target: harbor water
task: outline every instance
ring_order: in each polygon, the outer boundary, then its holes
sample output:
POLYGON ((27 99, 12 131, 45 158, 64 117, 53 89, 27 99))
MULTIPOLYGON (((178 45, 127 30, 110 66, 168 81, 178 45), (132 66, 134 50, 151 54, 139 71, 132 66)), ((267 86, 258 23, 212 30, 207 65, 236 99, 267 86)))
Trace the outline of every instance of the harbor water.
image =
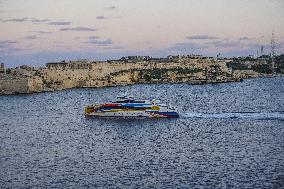
POLYGON ((284 77, 246 80, 240 83, 230 83, 203 85, 173 84, 145 84, 119 87, 74 89, 49 93, 9 96, 0 96, 0 188, 284 188, 284 77), (113 100, 128 89, 128 94, 140 98, 158 99, 162 102, 172 104, 180 114, 180 118, 176 119, 118 118, 88 118, 84 116, 83 111, 86 105, 94 103, 101 103, 113 100))

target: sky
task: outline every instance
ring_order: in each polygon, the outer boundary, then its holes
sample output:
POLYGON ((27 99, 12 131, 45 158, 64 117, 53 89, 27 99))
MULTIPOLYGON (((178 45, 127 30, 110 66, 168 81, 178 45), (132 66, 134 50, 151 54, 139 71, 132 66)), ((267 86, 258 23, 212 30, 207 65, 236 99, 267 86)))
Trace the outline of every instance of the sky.
POLYGON ((156 57, 164 57, 168 55, 199 54, 206 56, 215 56, 219 53, 224 57, 255 55, 260 54, 260 48, 264 45, 264 53, 269 55, 272 32, 275 32, 276 54, 284 53, 284 0, 0 0, 0 61, 10 68, 24 64, 29 65, 41 66, 48 62, 83 59, 98 60, 114 59, 130 55, 144 55, 156 57))

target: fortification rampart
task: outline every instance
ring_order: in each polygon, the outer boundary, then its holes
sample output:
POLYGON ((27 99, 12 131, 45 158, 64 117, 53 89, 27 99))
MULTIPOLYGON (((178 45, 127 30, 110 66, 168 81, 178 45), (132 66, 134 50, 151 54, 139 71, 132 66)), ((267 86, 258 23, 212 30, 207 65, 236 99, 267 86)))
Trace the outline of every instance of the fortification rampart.
POLYGON ((43 68, 35 68, 23 66, 21 68, 10 71, 13 77, 2 79, 0 79, 0 89, 3 94, 28 93, 35 92, 59 90, 71 88, 88 87, 98 87, 111 86, 126 85, 136 83, 167 82, 188 82, 194 80, 208 80, 205 76, 207 69, 217 64, 219 77, 211 77, 214 79, 226 79, 230 71, 226 65, 229 60, 221 60, 217 61, 212 59, 198 59, 180 59, 173 61, 140 60, 139 61, 127 60, 124 61, 120 60, 101 62, 77 61, 49 63, 43 68), (24 78, 16 79, 17 74, 24 78))
POLYGON ((13 78, 7 77, 5 78, 1 78, 0 81, 0 94, 4 95, 11 94, 21 94, 38 92, 42 92, 43 90, 43 84, 42 79, 37 77, 29 78, 13 78))
POLYGON ((28 78, 12 78, 14 79, 8 78, 4 78, 0 79, 0 84, 1 88, 0 90, 0 94, 14 94, 29 93, 28 78))

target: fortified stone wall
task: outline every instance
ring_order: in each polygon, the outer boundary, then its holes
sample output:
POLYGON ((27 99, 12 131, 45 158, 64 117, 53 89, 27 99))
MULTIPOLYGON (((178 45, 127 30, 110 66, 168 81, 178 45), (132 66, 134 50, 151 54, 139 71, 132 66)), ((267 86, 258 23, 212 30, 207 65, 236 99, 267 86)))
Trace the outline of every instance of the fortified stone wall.
POLYGON ((209 64, 213 62, 204 60, 201 63, 196 60, 191 60, 193 61, 174 63, 166 63, 148 62, 144 61, 132 63, 128 62, 115 61, 105 62, 98 62, 90 63, 90 66, 84 67, 76 66, 76 69, 71 69, 72 65, 64 63, 60 67, 60 63, 52 65, 53 66, 49 65, 49 69, 43 69, 41 74, 45 87, 50 88, 57 90, 68 88, 81 87, 94 87, 109 86, 125 84, 130 83, 128 84, 134 83, 131 81, 132 75, 128 73, 118 74, 115 76, 110 76, 110 74, 115 73, 122 71, 141 70, 150 69, 168 69, 181 67, 186 68, 198 67, 200 68, 204 67, 203 64, 209 64))
MULTIPOLYGON (((81 87, 94 87, 111 86, 131 84, 134 82, 139 80, 138 71, 157 69, 166 69, 181 68, 185 69, 190 68, 197 68, 202 69, 216 63, 216 61, 209 59, 181 59, 177 62, 166 62, 144 61, 127 62, 119 61, 97 62, 87 62, 51 63, 46 66, 48 67, 41 70, 41 77, 43 81, 43 88, 46 90, 58 90, 70 88, 81 87)), ((202 77, 202 73, 195 73, 195 74, 179 76, 180 77, 188 77, 187 80, 194 76, 197 77, 202 77)), ((218 62, 224 72, 228 72, 225 61, 221 61, 223 62, 218 62)), ((168 73, 172 75, 171 79, 167 79, 170 81, 174 81, 177 77, 174 73, 168 73)))
POLYGON ((10 78, 6 77, 8 78, 1 78, 0 81, 0 94, 21 94, 38 92, 42 92, 43 90, 43 84, 42 79, 38 77, 30 78, 10 78))
POLYGON ((70 88, 79 87, 83 87, 82 85, 85 81, 89 80, 89 70, 83 69, 74 70, 70 69, 63 70, 57 69, 43 69, 41 73, 44 87, 53 89, 58 90, 70 88))
POLYGON ((0 94, 14 94, 29 93, 29 89, 28 78, 3 78, 1 79, 0 80, 0 94))
MULTIPOLYGON (((95 87, 112 86, 132 84, 137 82, 144 83, 147 79, 141 77, 145 71, 164 69, 163 82, 187 82, 191 80, 201 79, 204 75, 203 70, 211 65, 219 64, 223 73, 228 73, 229 71, 226 65, 226 61, 222 60, 216 61, 212 59, 177 59, 179 60, 170 62, 150 60, 133 61, 119 61, 119 60, 103 62, 79 62, 75 61, 66 63, 67 62, 57 63, 48 63, 46 68, 28 69, 23 68, 19 71, 15 70, 11 72, 15 74, 20 73, 21 76, 26 78, 18 79, 11 78, 9 79, 2 79, 0 82, 0 90, 3 94, 24 93, 59 90, 71 88, 88 87, 95 87), (181 74, 174 70, 175 68, 184 69, 195 69, 199 70, 198 72, 188 73, 183 73, 181 74)), ((153 82, 158 82, 159 79, 153 79, 153 82)))
POLYGON ((39 77, 34 77, 32 78, 28 78, 28 89, 29 93, 38 92, 42 92, 44 90, 43 86, 43 82, 41 78, 39 77))

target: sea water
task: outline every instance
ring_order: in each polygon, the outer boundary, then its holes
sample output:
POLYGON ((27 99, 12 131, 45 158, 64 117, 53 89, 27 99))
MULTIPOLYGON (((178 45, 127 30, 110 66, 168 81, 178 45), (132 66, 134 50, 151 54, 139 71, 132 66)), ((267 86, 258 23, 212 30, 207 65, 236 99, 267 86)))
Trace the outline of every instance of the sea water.
POLYGON ((0 188, 279 188, 283 187, 284 179, 284 77, 246 80, 240 83, 230 83, 206 85, 168 84, 132 85, 133 86, 84 89, 74 89, 49 93, 9 96, 0 96, 0 188), (158 99, 162 102, 172 104, 181 115, 179 119, 160 119, 88 118, 83 115, 84 108, 87 104, 109 102, 127 90, 129 94, 142 98, 158 99))

